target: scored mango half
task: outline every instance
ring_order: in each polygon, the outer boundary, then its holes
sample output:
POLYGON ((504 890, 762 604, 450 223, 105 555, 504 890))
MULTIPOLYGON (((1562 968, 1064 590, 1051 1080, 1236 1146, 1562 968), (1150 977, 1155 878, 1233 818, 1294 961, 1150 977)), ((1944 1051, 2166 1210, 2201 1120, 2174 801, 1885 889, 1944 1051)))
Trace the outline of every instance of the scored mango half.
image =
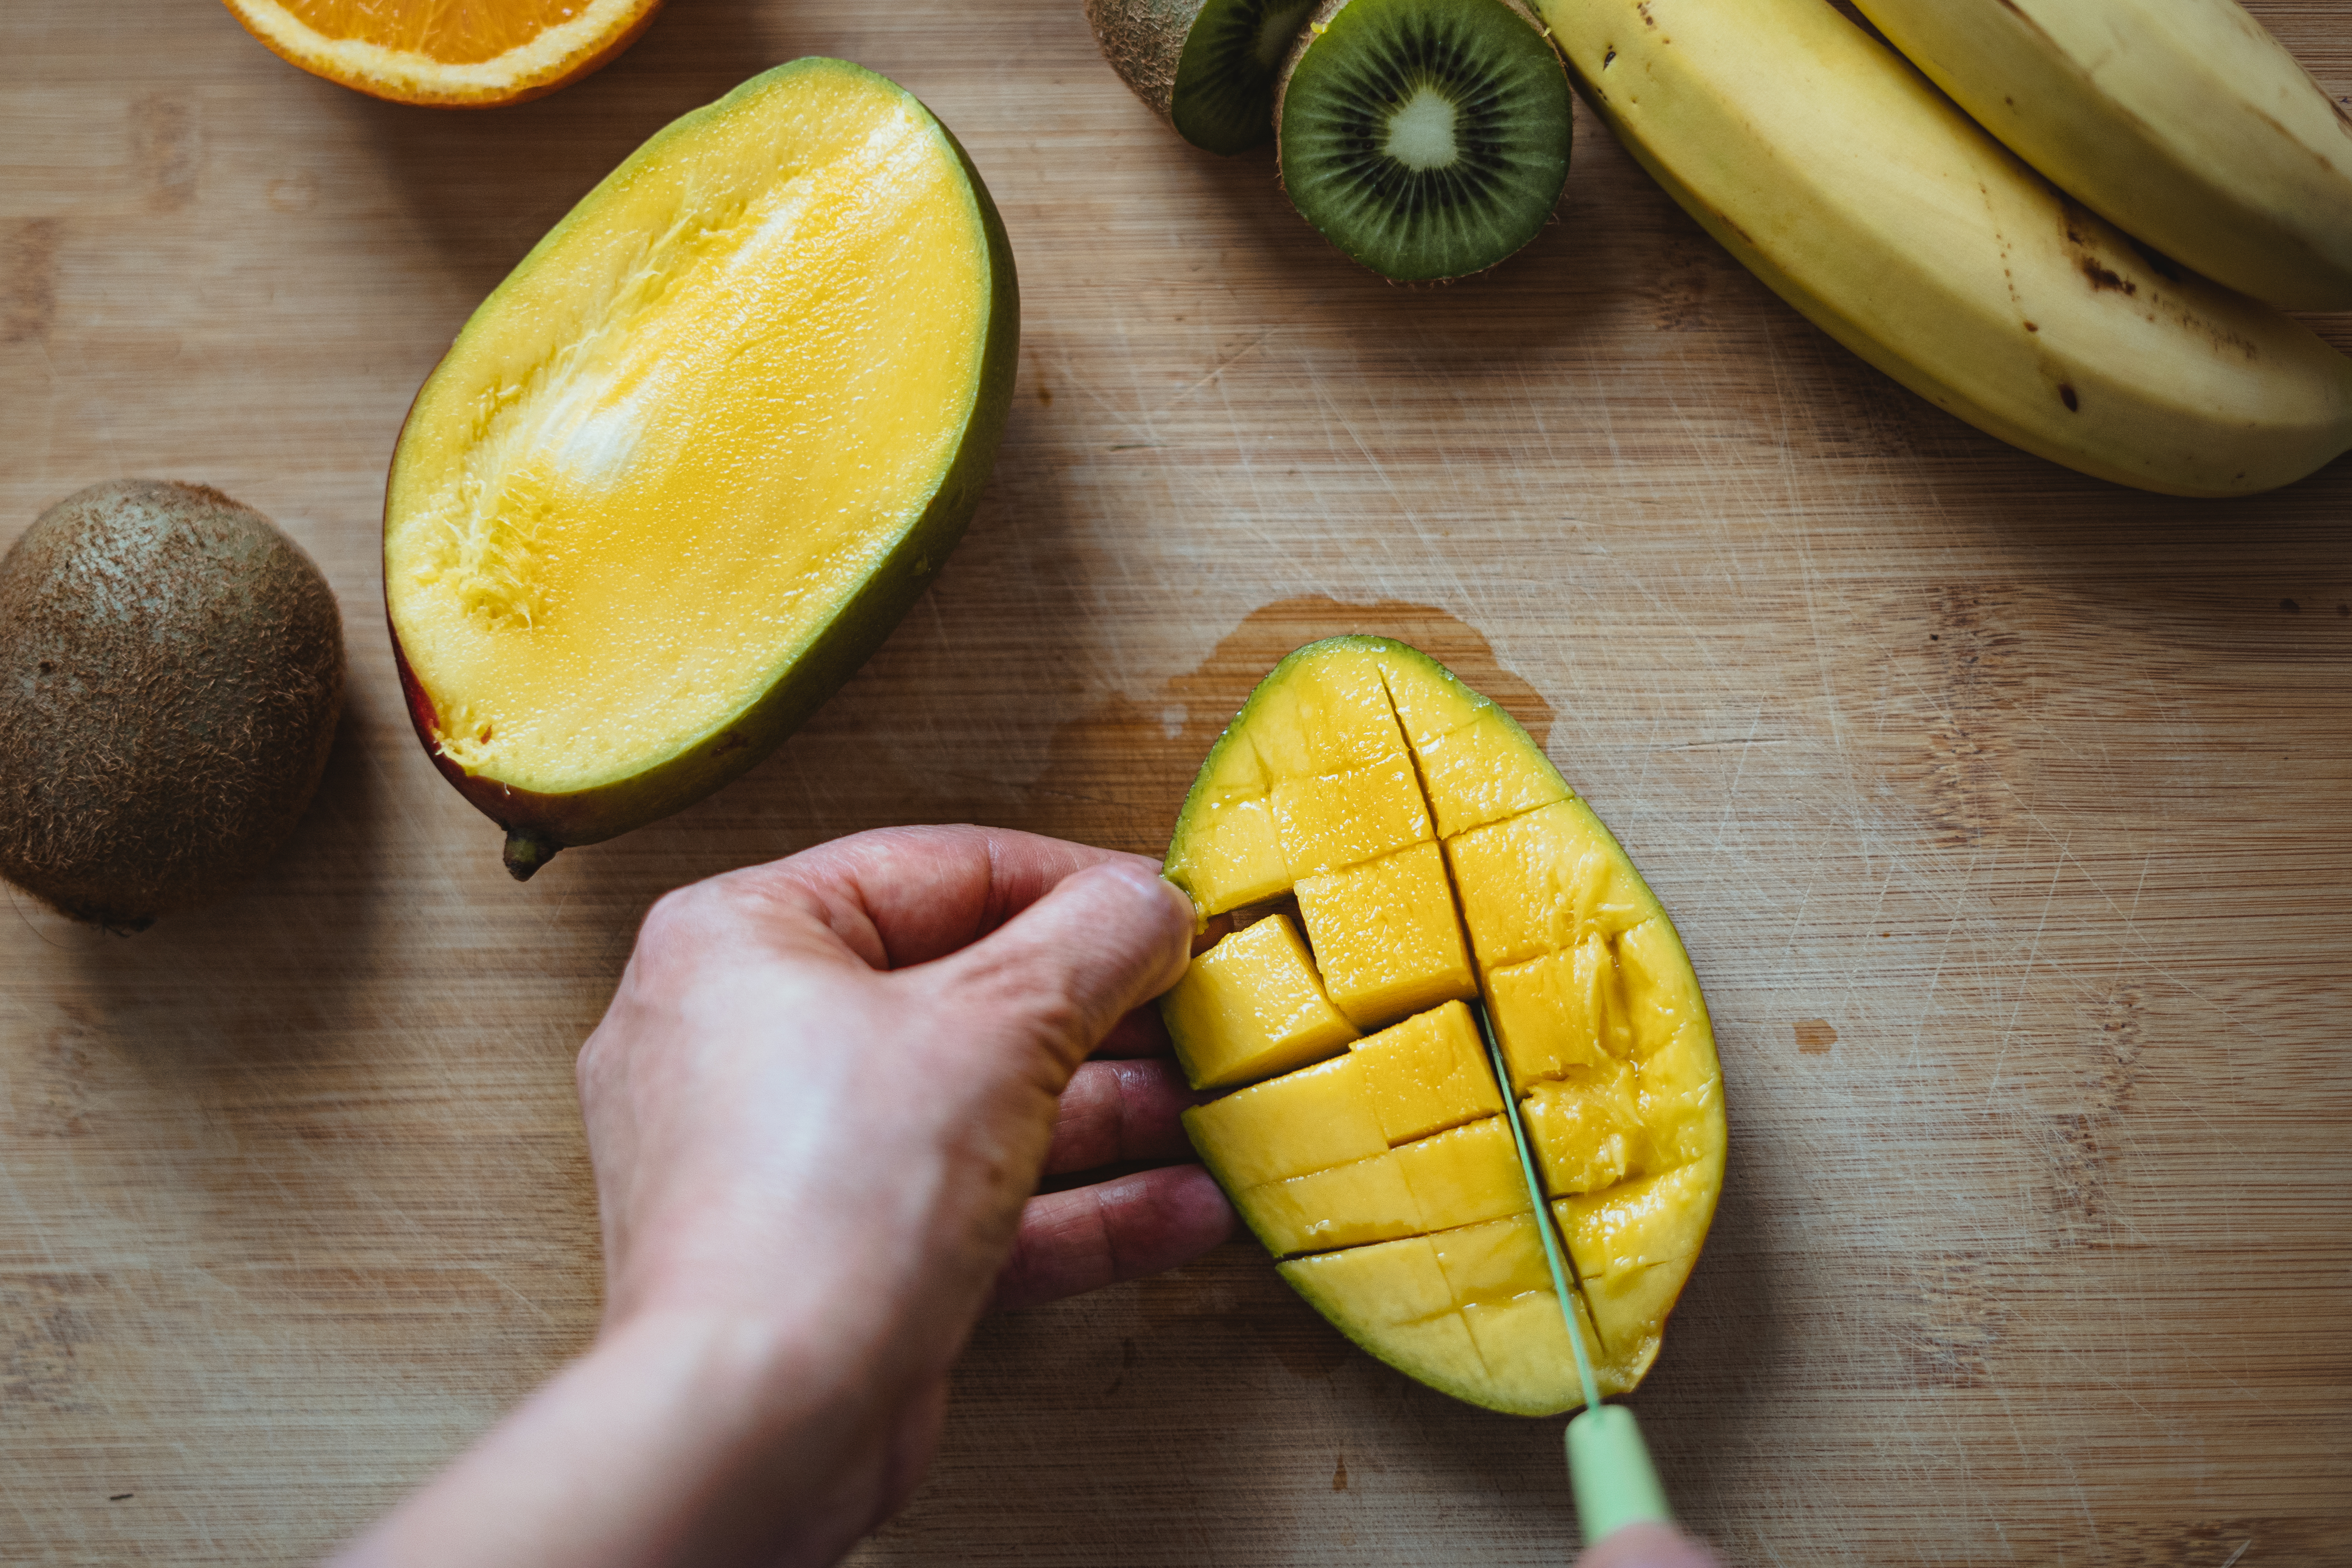
POLYGON ((1351 635, 1301 647, 1266 676, 1212 749, 1179 816, 1164 869, 1203 919, 1229 926, 1160 1002, 1180 1062, 1194 1088, 1234 1091, 1185 1113, 1192 1144, 1291 1285, 1355 1343, 1402 1372, 1454 1396, 1509 1414, 1556 1415, 1581 1403, 1570 1344, 1497 1083, 1469 1003, 1486 1007, 1573 1272, 1576 1316, 1604 1394, 1631 1390, 1656 1359, 1665 1320, 1701 1250, 1723 1180, 1726 1127, 1718 1064, 1704 998, 1675 929, 1622 849, 1518 724, 1424 653, 1388 639, 1351 635))

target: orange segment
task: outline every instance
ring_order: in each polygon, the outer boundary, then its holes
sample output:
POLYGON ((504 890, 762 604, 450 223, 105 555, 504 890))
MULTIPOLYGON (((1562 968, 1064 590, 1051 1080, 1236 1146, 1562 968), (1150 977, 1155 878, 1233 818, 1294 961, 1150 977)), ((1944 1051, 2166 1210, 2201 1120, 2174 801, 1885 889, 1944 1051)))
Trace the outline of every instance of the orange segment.
POLYGON ((585 7, 577 0, 461 0, 459 4, 370 3, 366 0, 281 0, 284 13, 328 39, 373 43, 395 50, 419 54, 444 64, 479 64, 530 44, 541 35, 576 18, 585 7))
POLYGON ((488 107, 540 96, 590 73, 618 55, 646 27, 662 0, 225 0, 242 24, 273 51, 307 71, 373 96, 404 102, 454 107, 488 107))

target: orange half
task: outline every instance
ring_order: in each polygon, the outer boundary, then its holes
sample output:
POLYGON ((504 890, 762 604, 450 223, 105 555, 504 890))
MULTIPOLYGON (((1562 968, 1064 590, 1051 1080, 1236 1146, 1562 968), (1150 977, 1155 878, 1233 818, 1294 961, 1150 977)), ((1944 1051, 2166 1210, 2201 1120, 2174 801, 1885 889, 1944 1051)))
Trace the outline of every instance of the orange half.
POLYGON ((364 93, 389 100, 445 107, 489 107, 540 97, 593 71, 624 51, 647 26, 662 0, 225 0, 240 22, 275 53, 307 71, 364 93))

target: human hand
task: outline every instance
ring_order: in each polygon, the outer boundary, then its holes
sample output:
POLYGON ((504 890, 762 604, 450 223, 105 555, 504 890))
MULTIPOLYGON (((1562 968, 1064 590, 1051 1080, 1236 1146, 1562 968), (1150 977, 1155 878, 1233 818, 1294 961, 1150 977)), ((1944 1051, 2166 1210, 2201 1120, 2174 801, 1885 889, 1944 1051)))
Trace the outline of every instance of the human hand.
POLYGON ((960 828, 872 831, 673 892, 650 912, 610 1010, 580 1055, 577 1073, 604 1220, 609 1322, 677 1305, 775 1313, 797 1296, 866 1310, 919 1281, 970 1318, 991 1291, 1000 1306, 1030 1305, 1180 1262, 1229 1233, 1230 1209, 1192 1155, 1177 1116, 1189 1103, 1154 1014, 1129 1012, 1182 973, 1190 911, 1148 861, 1026 835, 960 828), (1163 1164, 1116 1182, 1028 1199, 1039 1176, 1148 1160, 1163 1164))
POLYGON ((608 1306, 599 1344, 357 1550, 358 1563, 826 1563, 899 1504, 919 1477, 938 1437, 949 1367, 985 1307, 1036 1302, 1182 1263, 1231 1233, 1229 1206, 1191 1156, 1176 1114, 1190 1101, 1170 1062, 1137 1054, 1165 1044, 1154 1018, 1129 1014, 1181 974, 1191 935, 1191 909, 1148 861, 1026 835, 961 828, 872 831, 677 891, 650 912, 609 1011, 580 1055, 577 1073, 604 1222, 608 1306), (1040 1176, 1114 1163, 1160 1162, 1118 1179, 1033 1198, 1040 1176))

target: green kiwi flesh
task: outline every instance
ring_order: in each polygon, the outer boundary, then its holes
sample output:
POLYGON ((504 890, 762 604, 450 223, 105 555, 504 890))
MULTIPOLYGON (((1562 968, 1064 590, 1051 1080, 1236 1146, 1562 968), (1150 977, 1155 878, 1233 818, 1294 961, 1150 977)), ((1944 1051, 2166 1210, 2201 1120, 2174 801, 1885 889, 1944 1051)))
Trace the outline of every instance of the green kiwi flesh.
POLYGON ((1207 0, 1185 43, 1174 82, 1171 119, 1181 135, 1206 150, 1229 155, 1263 143, 1273 135, 1272 112, 1277 74, 1313 7, 1313 0, 1207 0))
POLYGON ((1223 155, 1238 152, 1265 142, 1272 135, 1272 109, 1276 75, 1316 0, 1086 0, 1085 11, 1106 58, 1138 96, 1194 145, 1223 155))
POLYGON ((260 514, 204 486, 131 480, 88 488, 51 507, 0 559, 0 874, 68 915, 121 933, 142 929, 160 915, 204 902, 257 869, 285 841, 320 781, 341 707, 347 669, 339 612, 331 589, 305 553, 260 514))
POLYGON ((1548 222, 1565 184, 1571 146, 1572 108, 1565 69, 1537 23, 1507 0, 1342 0, 1321 13, 1288 64, 1278 99, 1279 162, 1286 190, 1304 217, 1348 256, 1396 281, 1419 282, 1457 277, 1490 267, 1523 247, 1548 222))

